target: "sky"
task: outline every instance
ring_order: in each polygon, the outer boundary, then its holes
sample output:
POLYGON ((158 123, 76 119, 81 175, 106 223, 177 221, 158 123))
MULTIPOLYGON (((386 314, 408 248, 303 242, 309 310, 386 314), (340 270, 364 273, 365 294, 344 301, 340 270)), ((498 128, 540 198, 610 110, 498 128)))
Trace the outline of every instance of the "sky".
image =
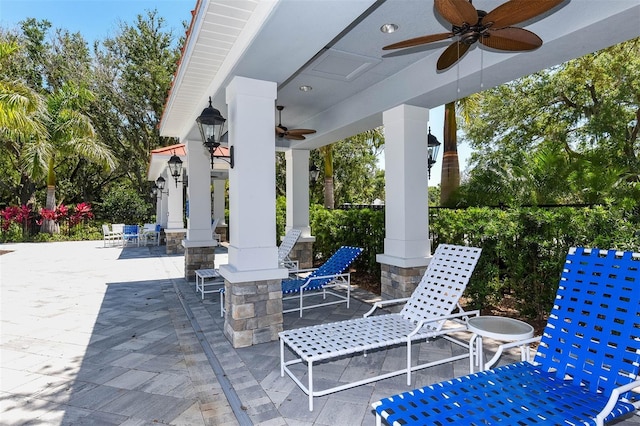
POLYGON ((91 45, 94 40, 101 40, 105 38, 114 36, 117 32, 119 22, 134 23, 138 15, 145 15, 147 10, 157 10, 159 16, 165 19, 166 28, 172 30, 177 38, 182 36, 184 32, 182 21, 191 22, 191 10, 196 6, 196 0, 0 0, 0 26, 4 29, 18 28, 18 23, 27 18, 45 19, 52 23, 52 28, 66 29, 73 33, 80 32, 91 45))
MULTIPOLYGON (((191 20, 191 10, 195 7, 197 0, 0 0, 0 27, 4 29, 18 28, 18 23, 28 18, 45 19, 52 23, 52 28, 65 29, 73 33, 79 32, 91 46, 94 40, 102 40, 108 37, 113 37, 118 31, 120 22, 131 24, 135 22, 137 15, 145 15, 148 10, 157 10, 160 17, 164 18, 166 29, 172 30, 177 39, 185 33, 181 22, 191 20)), ((443 143, 444 107, 431 109, 429 123, 432 134, 443 143)), ((429 186, 437 186, 440 182, 440 175, 443 148, 441 147, 436 163, 432 168, 429 186)), ((470 153, 469 146, 459 141, 458 152, 461 172, 465 170, 470 153)), ((379 164, 383 166, 384 160, 380 159, 379 164)))

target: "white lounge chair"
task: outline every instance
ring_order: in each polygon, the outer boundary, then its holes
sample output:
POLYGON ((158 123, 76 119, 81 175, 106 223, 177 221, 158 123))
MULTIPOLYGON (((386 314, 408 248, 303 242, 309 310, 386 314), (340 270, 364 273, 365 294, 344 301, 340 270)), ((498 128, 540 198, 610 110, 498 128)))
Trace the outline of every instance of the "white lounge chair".
POLYGON ((300 236, 302 230, 294 228, 291 228, 286 234, 278 248, 278 259, 279 265, 283 266, 291 271, 295 271, 299 269, 299 264, 297 260, 291 260, 289 256, 292 250, 300 236))
POLYGON ((481 249, 468 247, 440 244, 437 249, 420 283, 410 298, 378 302, 361 318, 284 331, 279 333, 280 341, 281 375, 288 374, 308 396, 309 410, 313 411, 313 396, 320 396, 406 373, 408 386, 411 382, 411 372, 417 370, 469 357, 468 343, 455 339, 447 334, 466 330, 465 320, 472 316, 480 315, 478 311, 464 312, 458 302, 464 291, 481 253, 481 249), (313 390, 313 363, 331 361, 351 354, 364 354, 368 351, 406 344, 406 368, 322 390, 313 390), (442 337, 467 349, 463 354, 415 366, 411 365, 411 342, 429 339, 442 337), (377 315, 372 315, 377 308, 400 302, 406 302, 400 313, 377 315), (307 363, 307 385, 303 383, 288 366, 300 363, 307 363), (291 350, 296 355, 295 359, 285 360, 285 347, 291 350), (452 314, 457 307, 460 312, 452 314))
POLYGON ((219 218, 215 218, 212 223, 211 227, 212 233, 212 239, 218 242, 218 245, 221 241, 221 235, 215 231, 220 220, 219 218))

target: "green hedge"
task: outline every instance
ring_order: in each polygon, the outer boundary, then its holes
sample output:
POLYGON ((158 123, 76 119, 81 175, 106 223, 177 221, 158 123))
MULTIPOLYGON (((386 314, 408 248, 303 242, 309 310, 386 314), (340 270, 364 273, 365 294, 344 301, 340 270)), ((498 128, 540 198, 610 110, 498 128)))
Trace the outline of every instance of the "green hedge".
POLYGON ((354 267, 380 276, 380 266, 376 261, 376 254, 383 253, 384 233, 384 212, 379 210, 364 209, 352 210, 328 210, 321 206, 315 205, 310 208, 310 225, 316 240, 314 244, 314 251, 317 259, 326 259, 343 245, 360 247, 365 249, 354 263, 354 267))
MULTIPOLYGON (((505 295, 512 295, 521 314, 531 317, 541 317, 549 311, 556 291, 564 259, 569 248, 575 246, 640 251, 639 217, 632 209, 598 206, 590 208, 513 208, 509 209, 473 208, 455 210, 431 209, 430 225, 433 241, 433 250, 440 243, 459 244, 482 247, 483 254, 468 286, 466 295, 474 308, 482 308, 500 302, 505 295)), ((314 247, 316 258, 325 259, 343 244, 364 247, 364 253, 356 263, 356 267, 379 276, 380 268, 375 255, 383 252, 384 230, 384 211, 370 209, 328 210, 320 206, 311 206, 310 223, 316 240, 314 247)))

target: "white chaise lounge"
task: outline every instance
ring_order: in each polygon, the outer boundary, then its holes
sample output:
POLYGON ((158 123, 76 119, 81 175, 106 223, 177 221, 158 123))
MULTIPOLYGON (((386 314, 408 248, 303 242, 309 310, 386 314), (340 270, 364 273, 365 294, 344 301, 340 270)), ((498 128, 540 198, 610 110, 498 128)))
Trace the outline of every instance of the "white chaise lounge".
POLYGON ((406 373, 407 385, 411 385, 411 371, 429 367, 469 357, 468 343, 454 338, 448 334, 466 330, 465 321, 471 316, 479 315, 478 311, 464 312, 458 303, 480 256, 481 249, 477 248, 440 244, 437 249, 420 283, 410 298, 378 302, 361 318, 284 331, 279 333, 280 341, 281 375, 288 374, 308 396, 309 410, 313 411, 313 396, 320 396, 406 373), (352 354, 366 355, 366 352, 406 344, 406 368, 322 390, 314 390, 313 367, 315 363, 331 361, 352 354), (462 354, 415 366, 411 366, 411 342, 441 337, 468 349, 462 354), (406 302, 400 313, 373 315, 377 308, 400 302, 406 302), (307 363, 307 384, 303 383, 288 366, 300 363, 307 363), (293 359, 285 360, 285 356, 292 353, 297 356, 293 359), (457 307, 460 312, 452 314, 457 307))

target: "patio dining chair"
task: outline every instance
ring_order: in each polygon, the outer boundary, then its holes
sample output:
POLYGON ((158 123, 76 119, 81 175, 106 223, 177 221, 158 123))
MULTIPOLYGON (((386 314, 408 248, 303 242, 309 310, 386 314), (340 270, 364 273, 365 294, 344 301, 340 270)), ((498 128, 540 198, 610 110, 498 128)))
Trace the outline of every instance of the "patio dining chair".
POLYGON ((448 334, 466 330, 465 322, 469 317, 479 315, 478 311, 464 312, 458 302, 465 289, 482 251, 478 248, 439 244, 421 280, 411 297, 377 302, 362 318, 322 324, 279 332, 281 376, 286 373, 308 396, 309 410, 313 411, 313 397, 321 396, 403 374, 407 374, 407 385, 411 385, 411 372, 421 369, 450 362, 469 357, 469 345, 448 334), (324 363, 355 355, 366 355, 370 351, 392 348, 406 344, 406 363, 404 368, 369 377, 362 377, 356 381, 320 390, 314 389, 313 366, 317 363, 324 363), (412 343, 441 337, 468 350, 463 353, 412 366, 412 343), (400 312, 377 315, 379 309, 398 303, 406 303, 400 312), (301 363, 307 365, 305 385, 290 366, 301 363), (292 359, 284 359, 292 352, 296 357, 292 359))
POLYGON ((302 317, 304 310, 318 307, 344 303, 349 308, 351 288, 349 268, 353 261, 359 256, 363 249, 356 247, 342 246, 322 265, 318 268, 308 269, 299 269, 293 272, 291 277, 282 281, 283 305, 290 300, 296 300, 295 307, 283 309, 283 313, 296 312, 302 317), (315 302, 304 304, 305 299, 310 300, 316 300, 315 302), (345 292, 339 293, 332 290, 340 288, 345 292), (322 301, 317 301, 320 296, 322 301))
POLYGON ((138 247, 140 243, 140 238, 139 229, 138 225, 124 225, 123 232, 123 246, 127 246, 130 244, 136 244, 138 247))
POLYGON ((120 243, 122 239, 122 232, 117 232, 110 229, 108 224, 102 224, 103 238, 103 247, 112 246, 120 243))
MULTIPOLYGON (((376 414, 376 422, 379 426, 383 419, 390 425, 422 424, 437 425, 600 425, 640 409, 640 401, 632 389, 639 387, 640 343, 640 253, 575 248, 567 255, 555 301, 533 362, 523 361, 449 380, 383 399, 372 404, 376 414)), ((519 346, 530 340, 502 345, 501 349, 519 346)))
POLYGON ((146 246, 150 243, 154 245, 158 246, 160 242, 160 228, 161 228, 159 224, 145 223, 143 227, 140 231, 140 237, 142 244, 146 246))

